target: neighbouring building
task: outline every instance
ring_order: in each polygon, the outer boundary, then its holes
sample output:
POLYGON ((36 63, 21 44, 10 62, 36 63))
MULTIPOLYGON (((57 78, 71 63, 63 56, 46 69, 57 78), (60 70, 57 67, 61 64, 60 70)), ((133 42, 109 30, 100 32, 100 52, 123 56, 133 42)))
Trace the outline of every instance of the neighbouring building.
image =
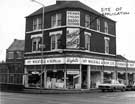
POLYGON ((22 90, 23 88, 23 78, 24 72, 23 68, 24 64, 24 45, 25 41, 23 40, 14 39, 14 40, 11 45, 10 45, 6 51, 6 62, 2 63, 0 63, 0 90, 22 90))
POLYGON ((13 43, 10 45, 6 51, 6 62, 23 62, 24 60, 24 52, 25 40, 22 40, 14 39, 13 43))
POLYGON ((105 79, 120 79, 126 83, 130 80, 135 81, 135 62, 128 62, 125 58, 120 55, 116 55, 116 22, 104 16, 95 10, 79 1, 65 1, 57 0, 56 4, 48 6, 44 8, 44 27, 42 30, 43 13, 42 15, 43 7, 26 17, 25 48, 25 54, 24 52, 25 62, 24 70, 25 72, 24 79, 24 83, 25 87, 32 87, 48 88, 71 89, 85 89, 96 88, 99 82, 100 84, 105 79))

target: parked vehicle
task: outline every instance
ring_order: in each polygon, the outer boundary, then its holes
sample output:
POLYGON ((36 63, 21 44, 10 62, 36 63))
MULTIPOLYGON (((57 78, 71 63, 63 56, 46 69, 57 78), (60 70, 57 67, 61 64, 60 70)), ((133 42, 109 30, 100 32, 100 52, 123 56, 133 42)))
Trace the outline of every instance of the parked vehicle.
POLYGON ((126 90, 131 91, 135 91, 135 82, 132 84, 130 84, 126 86, 126 90))
POLYGON ((121 84, 118 80, 105 80, 104 82, 98 85, 98 88, 104 92, 105 91, 117 91, 115 90, 125 91, 126 89, 126 84, 125 86, 122 82, 121 84))

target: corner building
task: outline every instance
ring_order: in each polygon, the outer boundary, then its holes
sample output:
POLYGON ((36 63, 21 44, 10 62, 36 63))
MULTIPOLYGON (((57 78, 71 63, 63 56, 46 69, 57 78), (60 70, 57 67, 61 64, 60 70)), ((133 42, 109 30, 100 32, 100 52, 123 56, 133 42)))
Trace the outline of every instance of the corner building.
MULTIPOLYGON (((93 9, 78 1, 66 1, 56 0, 56 4, 48 6, 44 8, 44 28, 42 29, 43 8, 41 8, 30 15, 26 17, 26 23, 25 46, 25 69, 24 83, 25 87, 30 87, 56 89, 85 89, 96 88, 99 82, 100 84, 105 79, 117 79, 118 77, 117 68, 120 68, 119 72, 127 69, 122 67, 127 64, 124 62, 118 61, 122 59, 117 58, 116 51, 116 36, 115 21, 112 20, 102 15, 93 9)), ((123 76, 126 78, 127 74, 123 76)))

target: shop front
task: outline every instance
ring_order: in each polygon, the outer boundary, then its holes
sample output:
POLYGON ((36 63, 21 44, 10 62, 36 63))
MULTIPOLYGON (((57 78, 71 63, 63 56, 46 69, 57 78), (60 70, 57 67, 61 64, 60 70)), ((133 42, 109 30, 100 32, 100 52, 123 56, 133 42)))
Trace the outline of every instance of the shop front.
POLYGON ((25 60, 25 71, 24 82, 25 87, 48 88, 46 89, 83 89, 98 88, 98 84, 103 82, 104 80, 113 79, 117 79, 121 80, 122 83, 127 83, 128 78, 130 82, 133 81, 131 82, 135 81, 135 76, 134 71, 133 73, 134 68, 130 71, 128 72, 128 68, 125 67, 126 64, 121 62, 117 62, 117 63, 113 60, 107 60, 99 58, 92 58, 70 57, 60 57, 58 58, 49 58, 43 59, 41 62, 41 59, 29 59, 25 60), (42 68, 41 66, 42 64, 42 68))

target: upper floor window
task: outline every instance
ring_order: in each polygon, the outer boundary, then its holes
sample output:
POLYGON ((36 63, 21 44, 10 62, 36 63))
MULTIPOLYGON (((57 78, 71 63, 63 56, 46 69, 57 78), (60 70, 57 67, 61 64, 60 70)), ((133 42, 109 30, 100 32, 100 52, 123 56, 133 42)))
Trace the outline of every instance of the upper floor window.
POLYGON ((104 38, 105 42, 105 53, 108 54, 109 54, 109 48, 110 38, 106 37, 104 38))
POLYGON ((16 53, 16 58, 19 59, 23 58, 23 53, 24 52, 18 51, 16 53))
POLYGON ((7 59, 14 59, 14 52, 7 52, 7 59))
POLYGON ((40 47, 39 46, 41 42, 41 37, 35 37, 37 38, 33 38, 32 41, 32 51, 40 51, 40 47))
POLYGON ((37 17, 33 19, 33 30, 43 29, 42 28, 42 22, 41 17, 37 17))
POLYGON ((60 49, 60 45, 61 41, 60 42, 61 39, 62 31, 54 31, 56 32, 52 32, 50 33, 51 39, 51 50, 60 49))
POLYGON ((84 33, 85 37, 85 49, 90 51, 90 41, 91 33, 86 32, 84 33))
POLYGON ((90 16, 89 15, 85 15, 85 27, 91 28, 90 27, 90 16))
POLYGON ((61 26, 62 19, 62 15, 60 14, 56 14, 52 16, 51 17, 51 27, 61 26))
POLYGON ((108 24, 105 20, 104 25, 104 32, 107 33, 108 33, 108 24))
POLYGON ((97 19, 97 31, 100 31, 100 19, 97 19))

